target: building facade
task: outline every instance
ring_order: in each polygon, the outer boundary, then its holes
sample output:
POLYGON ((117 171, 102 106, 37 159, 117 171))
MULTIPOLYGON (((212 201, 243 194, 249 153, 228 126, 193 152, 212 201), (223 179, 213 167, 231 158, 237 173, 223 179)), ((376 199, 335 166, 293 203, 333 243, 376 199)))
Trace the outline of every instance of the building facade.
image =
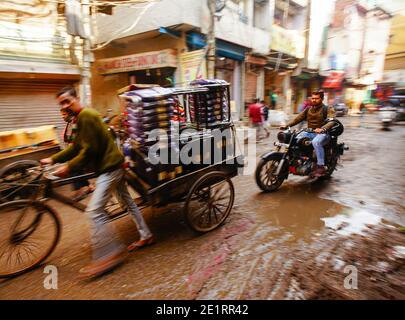
POLYGON ((326 47, 321 68, 321 74, 326 77, 323 87, 327 93, 327 99, 329 103, 345 102, 354 112, 358 111, 361 103, 370 98, 370 94, 376 89, 377 85, 383 78, 385 53, 388 45, 391 15, 382 8, 368 5, 367 1, 337 0, 333 20, 328 30, 326 47))
POLYGON ((392 18, 388 47, 386 51, 383 78, 379 84, 377 90, 377 98, 383 99, 392 94, 405 94, 405 16, 400 14, 392 18))
POLYGON ((0 107, 1 112, 0 123, 0 131, 5 131, 51 124, 57 126, 60 132, 64 126, 55 99, 55 93, 63 86, 78 83, 81 79, 79 66, 80 52, 80 45, 74 43, 73 39, 67 35, 65 20, 58 15, 58 7, 56 3, 29 1, 20 1, 3 1, 0 16, 0 107))
MULTIPOLYGON (((123 6, 114 7, 112 15, 107 16, 98 14, 96 18, 95 42, 100 49, 94 50, 95 60, 92 69, 92 77, 93 105, 102 111, 118 107, 117 90, 132 83, 156 83, 160 85, 181 85, 198 76, 206 77, 206 48, 210 14, 206 0, 164 0, 150 5, 144 12, 123 6), (168 57, 160 61, 156 56, 168 57), (119 65, 123 68, 114 68, 119 65)), ((304 38, 299 30, 305 27, 306 1, 258 0, 228 0, 223 8, 215 14, 216 60, 215 76, 229 82, 231 86, 232 111, 235 119, 244 119, 247 104, 258 98, 270 103, 270 92, 280 91, 280 101, 278 107, 282 109, 290 108, 293 94, 291 87, 291 71, 296 67, 298 60, 303 58, 304 50, 304 38), (285 27, 274 21, 280 16, 280 7, 286 10, 285 27)))

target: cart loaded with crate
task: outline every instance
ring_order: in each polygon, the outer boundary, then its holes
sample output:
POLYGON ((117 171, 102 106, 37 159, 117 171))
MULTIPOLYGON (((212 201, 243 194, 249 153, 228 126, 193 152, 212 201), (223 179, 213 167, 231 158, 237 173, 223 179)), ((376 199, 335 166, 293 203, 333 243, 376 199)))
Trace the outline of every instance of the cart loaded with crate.
POLYGON ((192 81, 188 86, 180 88, 145 87, 132 85, 119 95, 125 110, 126 119, 124 121, 128 139, 123 144, 123 150, 127 160, 127 182, 141 195, 143 204, 157 207, 176 202, 184 202, 184 214, 187 222, 191 228, 199 232, 206 232, 214 229, 223 223, 231 211, 234 201, 235 192, 231 178, 238 174, 238 170, 243 164, 242 157, 236 155, 236 143, 235 128, 231 120, 229 84, 221 80, 201 80, 192 81))
MULTIPOLYGON (((125 109, 124 116, 116 143, 122 148, 127 160, 126 180, 141 196, 134 200, 142 207, 147 206, 157 207, 176 202, 183 202, 185 219, 190 227, 198 232, 205 232, 213 230, 222 224, 230 214, 234 203, 235 193, 231 178, 237 175, 243 159, 236 155, 236 142, 235 129, 230 117, 229 83, 218 80, 198 80, 183 88, 173 88, 130 86, 119 95, 125 109)), ((52 174, 54 167, 47 168, 38 166, 30 161, 24 160, 9 164, 0 170, 0 217, 3 217, 0 224, 0 233, 3 237, 0 259, 0 278, 13 277, 32 269, 42 263, 53 252, 60 238, 60 220, 55 210, 45 203, 50 198, 83 211, 86 205, 71 199, 55 189, 73 182, 96 177, 94 173, 60 179, 52 174)), ((108 219, 112 221, 126 214, 126 209, 122 208, 117 212, 107 205, 108 219)))

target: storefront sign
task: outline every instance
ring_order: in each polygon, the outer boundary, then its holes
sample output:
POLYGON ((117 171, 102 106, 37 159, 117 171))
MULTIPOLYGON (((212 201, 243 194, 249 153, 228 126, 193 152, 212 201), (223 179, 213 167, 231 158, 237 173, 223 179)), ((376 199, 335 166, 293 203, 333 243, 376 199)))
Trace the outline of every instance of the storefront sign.
POLYGON ((304 58, 305 42, 305 38, 301 35, 299 31, 295 30, 288 30, 281 27, 273 24, 272 26, 271 39, 271 49, 285 53, 298 58, 304 58))
POLYGON ((341 89, 344 76, 344 72, 342 71, 332 71, 328 77, 325 80, 322 86, 323 88, 328 89, 341 89))
POLYGON ((198 78, 207 78, 206 69, 206 63, 204 54, 204 50, 196 50, 189 52, 183 53, 179 55, 179 60, 181 68, 181 82, 184 83, 189 82, 198 78))
POLYGON ((176 51, 172 49, 165 49, 167 50, 148 52, 143 53, 116 57, 114 58, 102 59, 97 62, 97 69, 100 74, 109 74, 139 70, 158 68, 167 67, 177 67, 176 51))

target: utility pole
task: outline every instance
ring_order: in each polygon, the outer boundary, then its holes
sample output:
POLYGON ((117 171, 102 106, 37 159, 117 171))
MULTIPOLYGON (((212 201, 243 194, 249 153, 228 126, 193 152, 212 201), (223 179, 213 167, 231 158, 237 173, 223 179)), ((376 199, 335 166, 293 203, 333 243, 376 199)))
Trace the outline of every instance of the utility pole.
POLYGON ((90 37, 91 33, 90 18, 90 4, 89 0, 82 0, 82 14, 83 24, 86 36, 83 40, 83 58, 81 71, 82 75, 81 101, 83 105, 87 106, 91 106, 91 87, 90 83, 91 75, 91 69, 92 55, 90 37))
POLYGON ((304 67, 307 68, 308 68, 309 64, 309 52, 310 36, 311 16, 311 8, 312 0, 308 0, 307 9, 306 20, 305 39, 305 44, 304 63, 304 67))
POLYGON ((207 37, 207 74, 209 79, 211 79, 215 78, 215 64, 216 54, 215 31, 215 21, 216 5, 216 1, 214 0, 207 0, 207 4, 209 9, 210 15, 210 20, 208 32, 207 37))
POLYGON ((361 46, 360 50, 358 67, 357 71, 358 75, 357 77, 360 81, 362 79, 363 75, 362 71, 363 67, 364 52, 366 39, 367 33, 367 18, 368 12, 366 12, 364 18, 362 32, 361 46))

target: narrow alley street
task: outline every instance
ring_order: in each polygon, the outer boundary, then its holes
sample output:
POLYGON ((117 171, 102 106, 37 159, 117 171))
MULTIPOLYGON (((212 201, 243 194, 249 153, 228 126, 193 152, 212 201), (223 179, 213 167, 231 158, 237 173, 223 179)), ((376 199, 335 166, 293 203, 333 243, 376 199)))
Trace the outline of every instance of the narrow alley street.
MULTIPOLYGON (((55 251, 42 267, 13 279, 0 281, 0 299, 305 299, 330 298, 334 299, 405 298, 404 250, 405 236, 397 227, 405 225, 404 195, 405 191, 405 152, 403 147, 405 140, 405 125, 397 124, 389 131, 382 131, 375 115, 369 115, 364 119, 354 116, 344 116, 345 133, 339 138, 351 148, 342 156, 341 164, 330 180, 314 181, 304 177, 291 177, 274 193, 261 193, 252 175, 242 175, 233 179, 236 193, 234 209, 225 224, 218 229, 203 235, 196 234, 187 227, 182 216, 182 206, 176 205, 160 209, 145 209, 143 213, 157 239, 157 244, 130 254, 126 262, 114 271, 91 281, 78 280, 78 271, 90 258, 90 245, 88 221, 84 214, 52 201, 48 203, 58 211, 63 224, 62 237, 55 251), (346 290, 343 286, 346 275, 343 271, 349 261, 359 269, 358 290, 346 290), (55 265, 58 270, 58 290, 44 289, 44 265, 55 265), (383 289, 391 282, 390 288, 383 289), (377 277, 385 273, 386 277, 377 277)), ((128 216, 113 222, 122 239, 128 244, 138 237, 135 226, 128 216)), ((271 148, 278 129, 273 128, 269 139, 257 145, 257 156, 271 148)))

